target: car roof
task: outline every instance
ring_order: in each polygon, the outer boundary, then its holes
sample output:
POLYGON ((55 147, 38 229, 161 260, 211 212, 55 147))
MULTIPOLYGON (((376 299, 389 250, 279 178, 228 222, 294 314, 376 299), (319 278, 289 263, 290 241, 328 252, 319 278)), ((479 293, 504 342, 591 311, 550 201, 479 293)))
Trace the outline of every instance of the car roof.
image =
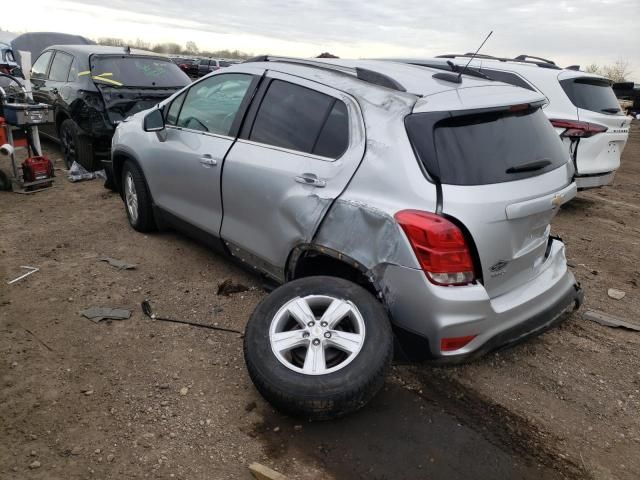
MULTIPOLYGON (((46 48, 45 50, 51 50, 53 49, 63 51, 75 55, 83 55, 87 56, 95 54, 103 54, 107 55, 112 54, 128 54, 125 47, 120 47, 97 45, 62 45, 53 45, 46 48)), ((130 52, 131 55, 146 55, 170 59, 167 56, 157 53, 149 51, 132 48, 131 47, 130 52)))
MULTIPOLYGON (((391 61, 362 59, 358 60, 342 59, 281 59, 277 58, 264 62, 252 62, 257 66, 268 69, 305 77, 330 85, 335 81, 336 75, 340 75, 340 67, 351 69, 363 69, 381 74, 395 81, 405 88, 407 93, 422 97, 440 93, 444 91, 486 86, 506 85, 499 82, 472 77, 464 76, 461 83, 455 83, 433 78, 434 73, 442 73, 442 70, 391 61), (310 62, 306 64, 301 62, 310 62)), ((354 76, 353 81, 358 81, 354 76)))

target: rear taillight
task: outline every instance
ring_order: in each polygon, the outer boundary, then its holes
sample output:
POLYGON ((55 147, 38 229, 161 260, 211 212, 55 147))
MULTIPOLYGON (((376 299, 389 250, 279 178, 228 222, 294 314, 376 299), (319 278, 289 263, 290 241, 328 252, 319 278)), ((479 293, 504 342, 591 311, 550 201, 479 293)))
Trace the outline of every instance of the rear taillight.
POLYGON ((566 129, 561 133, 560 137, 577 138, 586 138, 607 131, 607 127, 602 125, 579 121, 556 119, 551 119, 550 122, 556 128, 561 128, 566 129))
POLYGON ((476 280, 471 252, 463 233, 457 226, 445 218, 436 214, 414 210, 403 210, 395 214, 395 218, 407 236, 417 258, 422 268, 431 282, 437 285, 466 285, 476 280))

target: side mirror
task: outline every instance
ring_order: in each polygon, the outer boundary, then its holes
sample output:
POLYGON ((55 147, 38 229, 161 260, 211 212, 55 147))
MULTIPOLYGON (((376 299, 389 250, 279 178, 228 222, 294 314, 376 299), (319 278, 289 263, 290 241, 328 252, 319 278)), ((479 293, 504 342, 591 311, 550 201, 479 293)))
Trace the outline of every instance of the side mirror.
POLYGON ((155 108, 147 114, 144 118, 143 127, 145 132, 156 132, 164 130, 165 126, 162 110, 155 108))

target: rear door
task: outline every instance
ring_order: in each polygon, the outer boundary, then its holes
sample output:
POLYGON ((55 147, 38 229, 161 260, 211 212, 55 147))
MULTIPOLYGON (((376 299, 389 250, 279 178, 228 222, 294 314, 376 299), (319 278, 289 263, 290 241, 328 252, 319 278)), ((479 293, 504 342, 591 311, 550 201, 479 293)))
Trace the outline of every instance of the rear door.
MULTIPOLYGON (((48 78, 43 82, 38 94, 47 100, 43 102, 52 105, 56 114, 61 110, 67 111, 66 104, 70 97, 70 92, 67 84, 70 71, 74 58, 72 55, 60 51, 56 51, 51 63, 48 78)), ((44 133, 57 138, 56 124, 47 124, 38 128, 44 133)))
POLYGON ((573 77, 563 72, 558 78, 564 91, 577 109, 578 120, 605 127, 606 131, 581 139, 577 151, 577 173, 581 175, 609 172, 616 170, 620 164, 620 158, 628 137, 631 119, 623 113, 609 81, 603 78, 586 76, 573 77))
POLYGON ((316 83, 277 72, 269 72, 252 107, 241 136, 231 150, 225 163, 222 189, 224 212, 221 236, 230 248, 231 253, 255 266, 276 279, 283 280, 284 268, 289 254, 295 246, 310 242, 320 222, 333 200, 341 194, 362 159, 365 143, 362 117, 356 102, 344 93, 316 83))
POLYGON ((207 233, 218 236, 222 217, 220 190, 221 173, 226 154, 234 141, 242 114, 260 77, 248 72, 217 75, 198 82, 178 96, 166 107, 166 131, 148 134, 152 136, 151 146, 145 150, 144 167, 155 203, 167 212, 207 233))
POLYGON ((573 197, 576 191, 568 164, 568 158, 560 140, 540 108, 515 111, 506 110, 496 111, 439 112, 435 114, 412 114, 407 121, 408 132, 427 170, 442 184, 442 213, 455 219, 465 227, 475 243, 485 288, 491 297, 498 296, 532 279, 544 269, 549 249, 550 223, 560 205, 573 197))

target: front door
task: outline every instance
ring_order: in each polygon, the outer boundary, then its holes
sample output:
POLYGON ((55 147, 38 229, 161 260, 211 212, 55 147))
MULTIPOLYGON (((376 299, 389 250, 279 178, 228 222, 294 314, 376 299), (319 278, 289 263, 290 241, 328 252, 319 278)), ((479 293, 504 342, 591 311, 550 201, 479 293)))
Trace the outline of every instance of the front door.
POLYGON ((361 114, 356 102, 344 93, 310 81, 276 72, 268 72, 267 77, 262 83, 239 138, 227 156, 223 178, 222 193, 224 204, 224 216, 221 235, 233 254, 259 268, 265 273, 279 280, 283 280, 286 261, 293 247, 311 242, 319 223, 335 198, 341 194, 357 168, 364 154, 365 139, 361 114))
POLYGON ((155 204, 169 213, 210 234, 219 235, 222 213, 220 193, 220 177, 225 157, 235 138, 239 118, 246 102, 259 77, 248 73, 228 73, 214 76, 196 83, 173 100, 166 108, 166 129, 161 132, 148 134, 154 136, 147 154, 145 173, 148 178, 155 204))

